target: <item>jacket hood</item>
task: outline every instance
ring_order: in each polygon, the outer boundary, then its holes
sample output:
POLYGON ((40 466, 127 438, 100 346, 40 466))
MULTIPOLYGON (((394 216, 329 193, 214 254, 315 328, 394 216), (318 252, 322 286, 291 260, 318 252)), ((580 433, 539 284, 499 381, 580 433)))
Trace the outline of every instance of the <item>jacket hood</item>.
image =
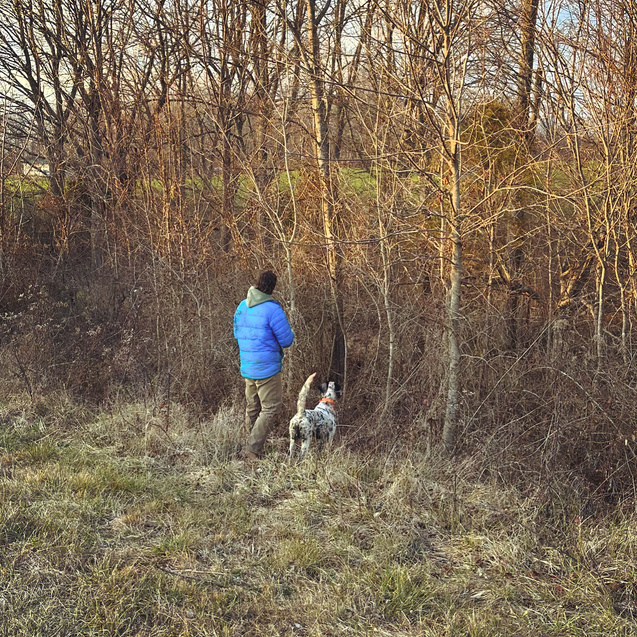
POLYGON ((249 288, 247 295, 246 303, 249 308, 251 308, 268 301, 274 301, 273 297, 257 289, 257 288, 253 286, 249 288))

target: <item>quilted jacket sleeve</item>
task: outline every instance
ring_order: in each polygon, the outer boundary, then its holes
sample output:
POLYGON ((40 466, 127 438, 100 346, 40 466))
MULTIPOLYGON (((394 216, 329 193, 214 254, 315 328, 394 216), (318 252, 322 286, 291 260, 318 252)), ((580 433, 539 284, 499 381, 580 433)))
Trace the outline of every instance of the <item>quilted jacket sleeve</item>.
POLYGON ((273 312, 270 321, 270 326, 275 337, 281 347, 286 348, 291 346, 294 340, 294 335, 288 320, 282 308, 278 304, 274 304, 276 309, 273 312))

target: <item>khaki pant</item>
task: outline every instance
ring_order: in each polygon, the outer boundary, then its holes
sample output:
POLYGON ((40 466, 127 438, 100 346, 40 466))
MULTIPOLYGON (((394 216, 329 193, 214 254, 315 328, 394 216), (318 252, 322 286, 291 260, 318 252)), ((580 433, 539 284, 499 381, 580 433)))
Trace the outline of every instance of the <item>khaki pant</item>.
POLYGON ((256 454, 261 454, 266 438, 277 422, 282 405, 282 374, 280 373, 266 379, 260 380, 245 379, 246 413, 246 425, 251 431, 246 442, 246 449, 256 454))

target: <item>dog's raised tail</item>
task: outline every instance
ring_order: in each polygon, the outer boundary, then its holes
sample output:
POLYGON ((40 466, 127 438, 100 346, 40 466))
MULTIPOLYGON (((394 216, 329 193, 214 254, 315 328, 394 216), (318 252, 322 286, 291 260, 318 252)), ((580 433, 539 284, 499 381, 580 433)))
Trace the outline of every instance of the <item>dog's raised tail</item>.
POLYGON ((296 415, 301 416, 304 414, 306 402, 310 387, 313 380, 316 375, 316 371, 308 377, 301 389, 299 395, 297 403, 297 410, 296 415))

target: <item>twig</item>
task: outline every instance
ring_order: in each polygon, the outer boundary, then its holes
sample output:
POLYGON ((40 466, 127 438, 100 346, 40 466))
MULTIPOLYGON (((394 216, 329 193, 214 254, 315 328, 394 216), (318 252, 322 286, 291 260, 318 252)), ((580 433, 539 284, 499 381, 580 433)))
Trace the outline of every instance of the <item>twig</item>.
POLYGON ((29 379, 25 369, 18 355, 17 348, 13 348, 13 353, 23 379, 27 387, 27 389, 29 396, 33 401, 33 390, 29 379))

